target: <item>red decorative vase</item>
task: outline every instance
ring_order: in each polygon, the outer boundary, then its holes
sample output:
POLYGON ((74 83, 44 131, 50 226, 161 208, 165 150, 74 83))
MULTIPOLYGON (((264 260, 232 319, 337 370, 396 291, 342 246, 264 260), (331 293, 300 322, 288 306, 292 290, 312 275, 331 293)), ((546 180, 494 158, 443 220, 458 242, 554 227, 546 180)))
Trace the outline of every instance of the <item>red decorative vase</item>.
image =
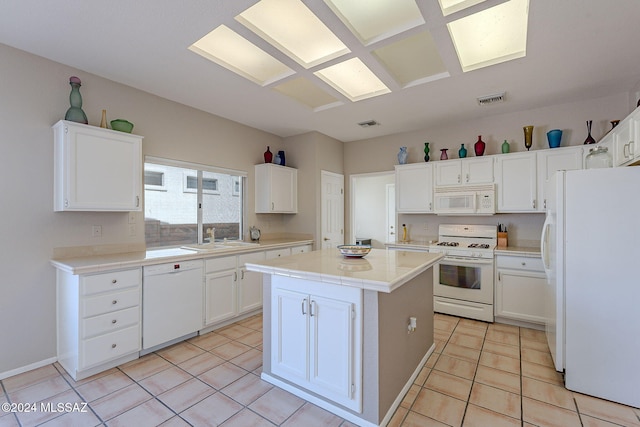
POLYGON ((474 149, 476 157, 477 156, 482 156, 484 153, 486 144, 482 140, 480 135, 478 136, 478 140, 474 145, 474 149))
POLYGON ((273 157, 272 151, 271 153, 268 145, 266 152, 265 150, 264 155, 264 162, 267 163, 272 163, 273 157))

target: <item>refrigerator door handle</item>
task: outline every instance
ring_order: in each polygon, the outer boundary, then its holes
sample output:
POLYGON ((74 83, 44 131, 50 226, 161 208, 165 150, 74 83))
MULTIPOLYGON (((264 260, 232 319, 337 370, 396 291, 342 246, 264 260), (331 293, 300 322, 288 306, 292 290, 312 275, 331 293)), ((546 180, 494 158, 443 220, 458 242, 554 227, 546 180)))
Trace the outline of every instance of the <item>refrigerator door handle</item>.
POLYGON ((549 254, 548 248, 549 234, 549 228, 552 222, 550 213, 546 215, 546 216, 541 235, 541 241, 540 245, 541 249, 541 257, 548 283, 551 278, 550 263, 548 258, 549 254))

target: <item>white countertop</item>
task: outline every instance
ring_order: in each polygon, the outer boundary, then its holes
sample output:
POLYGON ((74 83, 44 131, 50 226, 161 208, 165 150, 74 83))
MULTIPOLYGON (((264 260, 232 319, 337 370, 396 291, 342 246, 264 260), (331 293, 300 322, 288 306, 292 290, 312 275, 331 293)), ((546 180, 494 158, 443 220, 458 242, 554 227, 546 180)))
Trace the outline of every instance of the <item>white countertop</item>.
POLYGON ((251 271, 304 279, 334 284, 356 287, 373 291, 389 293, 436 264, 444 255, 439 254, 394 250, 372 249, 370 253, 363 258, 347 258, 342 256, 337 249, 325 249, 306 253, 298 254, 287 257, 257 262, 247 263, 246 268, 251 271))
POLYGON ((257 246, 232 247, 210 251, 201 251, 182 249, 177 247, 169 248, 155 248, 143 251, 64 258, 55 258, 49 261, 56 268, 74 274, 86 274, 126 268, 132 268, 164 263, 226 256, 272 249, 276 249, 301 245, 312 244, 314 240, 299 240, 283 238, 279 239, 261 240, 257 246))

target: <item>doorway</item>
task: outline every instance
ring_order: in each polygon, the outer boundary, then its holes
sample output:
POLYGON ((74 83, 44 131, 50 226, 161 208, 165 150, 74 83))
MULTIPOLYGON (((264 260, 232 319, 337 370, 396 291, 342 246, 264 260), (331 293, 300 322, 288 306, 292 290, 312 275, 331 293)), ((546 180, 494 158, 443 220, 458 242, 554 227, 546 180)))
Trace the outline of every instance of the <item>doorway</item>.
POLYGON ((395 172, 386 172, 352 175, 350 183, 351 222, 350 243, 360 239, 371 239, 371 243, 374 248, 385 248, 385 243, 395 239, 394 235, 396 226, 395 195, 395 172))

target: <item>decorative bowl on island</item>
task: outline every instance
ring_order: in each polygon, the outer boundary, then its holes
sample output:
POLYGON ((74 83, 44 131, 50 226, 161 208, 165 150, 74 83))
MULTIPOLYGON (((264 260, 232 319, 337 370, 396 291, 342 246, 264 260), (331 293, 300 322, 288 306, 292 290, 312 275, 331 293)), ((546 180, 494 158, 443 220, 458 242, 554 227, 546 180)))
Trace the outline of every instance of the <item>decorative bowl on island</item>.
POLYGON ((371 249, 371 245, 341 245, 337 247, 342 255, 346 257, 353 258, 360 258, 365 256, 369 253, 371 249))

